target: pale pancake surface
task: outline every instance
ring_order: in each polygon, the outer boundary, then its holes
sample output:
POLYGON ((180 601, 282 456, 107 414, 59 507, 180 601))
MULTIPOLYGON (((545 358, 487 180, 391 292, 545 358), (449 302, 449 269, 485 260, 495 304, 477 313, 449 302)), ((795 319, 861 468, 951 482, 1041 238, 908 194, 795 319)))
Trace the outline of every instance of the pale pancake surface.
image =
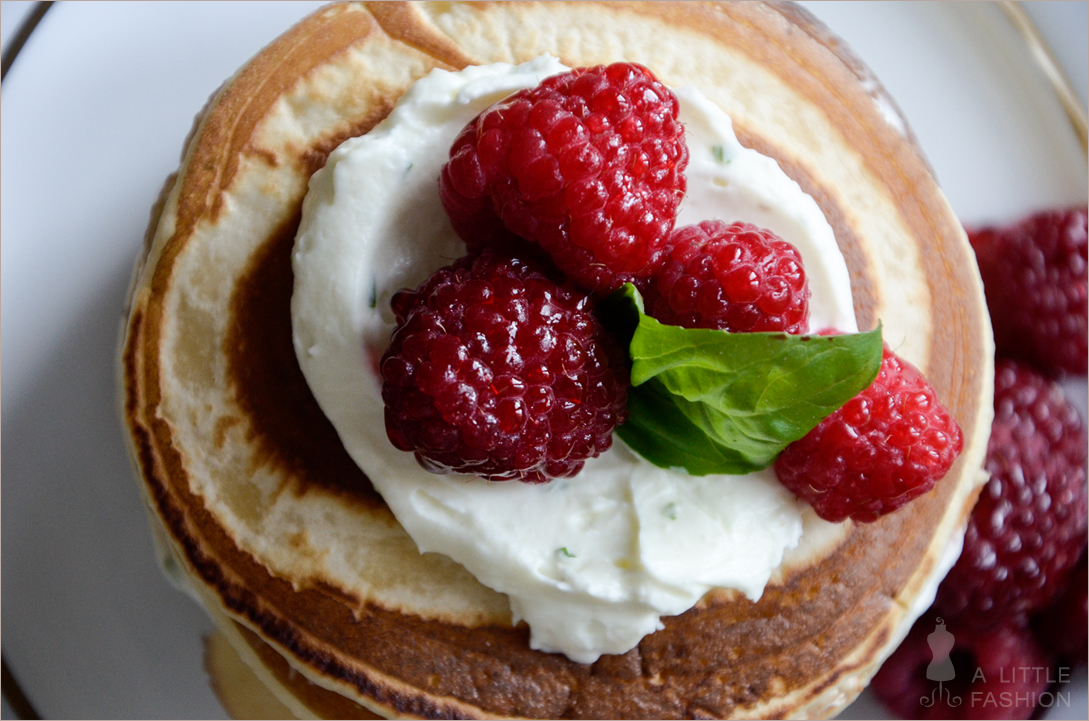
POLYGON ((134 283, 123 358, 126 422, 149 499, 180 561, 210 606, 254 632, 311 680, 381 714, 454 716, 632 717, 824 715, 834 713, 858 694, 903 626, 904 618, 971 504, 991 419, 991 340, 978 275, 962 231, 909 136, 883 115, 872 79, 823 28, 792 6, 693 4, 516 3, 338 5, 316 13, 277 39, 224 86, 199 118, 178 174, 158 209, 134 283), (643 63, 669 85, 696 85, 732 116, 741 142, 771 156, 816 199, 832 225, 850 268, 860 327, 882 324, 889 344, 924 371, 965 431, 965 453, 933 494, 877 523, 808 539, 787 561, 757 604, 729 591, 714 594, 627 653, 586 666, 528 649, 526 628, 511 627, 509 604, 446 557, 420 553, 344 450, 313 400, 295 361, 290 329, 291 249, 307 180, 337 143, 374 127, 412 82, 434 67, 529 60, 545 51, 574 66, 624 60, 643 63))

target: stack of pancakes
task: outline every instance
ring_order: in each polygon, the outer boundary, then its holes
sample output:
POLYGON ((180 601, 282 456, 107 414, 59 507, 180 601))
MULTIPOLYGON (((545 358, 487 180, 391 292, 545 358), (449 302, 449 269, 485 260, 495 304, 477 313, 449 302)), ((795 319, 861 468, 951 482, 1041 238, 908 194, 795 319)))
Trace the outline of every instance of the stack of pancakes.
MULTIPOLYGON (((325 7, 274 41, 224 85, 197 119, 178 172, 163 189, 135 275, 122 352, 124 422, 163 550, 215 619, 225 639, 282 707, 299 716, 535 717, 811 717, 832 715, 854 698, 923 607, 974 500, 990 425, 992 376, 990 328, 971 249, 905 125, 873 77, 828 30, 792 4, 578 3, 357 3, 325 7), (871 525, 842 524, 832 533, 803 535, 756 603, 731 590, 715 591, 627 653, 585 665, 530 649, 525 625, 512 625, 509 603, 444 555, 420 553, 347 453, 310 393, 294 355, 290 312, 292 247, 308 179, 338 144, 375 126, 414 81, 432 69, 529 60, 547 51, 572 68, 624 60, 644 64, 669 86, 696 85, 731 116, 740 142, 770 156, 817 201, 834 230, 849 268, 860 328, 883 324, 886 341, 924 372, 965 432, 965 452, 934 492, 871 525)), ((215 653, 218 688, 230 697, 226 652, 215 653)))

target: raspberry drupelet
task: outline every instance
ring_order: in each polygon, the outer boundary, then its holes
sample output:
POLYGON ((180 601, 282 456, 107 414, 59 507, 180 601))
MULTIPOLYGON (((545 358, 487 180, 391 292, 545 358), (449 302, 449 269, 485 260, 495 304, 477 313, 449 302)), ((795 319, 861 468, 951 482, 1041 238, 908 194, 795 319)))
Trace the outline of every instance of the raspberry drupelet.
POLYGON ((1036 612, 1032 619, 1032 629, 1045 647, 1049 648, 1063 661, 1071 664, 1084 662, 1089 655, 1089 566, 1087 566, 1086 549, 1081 549, 1081 557, 1073 570, 1067 575, 1066 584, 1054 602, 1036 612))
POLYGON ((1009 360, 996 363, 994 408, 995 415, 984 468, 991 474, 969 519, 962 554, 938 590, 936 605, 938 612, 965 625, 984 628, 1002 623, 1026 624, 1031 613, 1041 609, 1055 597, 1085 546, 1087 525, 1086 464, 1086 435, 1077 409, 1066 399, 1061 386, 1023 365, 1009 360))
POLYGON ((774 465, 780 482, 812 506, 820 518, 836 523, 848 518, 861 522, 872 522, 930 490, 945 475, 964 446, 960 428, 937 398, 932 387, 913 366, 897 357, 886 346, 878 375, 870 386, 817 425, 807 436, 786 446, 774 465))
POLYGON ((735 332, 783 332, 799 334, 808 331, 808 303, 810 294, 800 254, 795 247, 769 231, 747 223, 728 224, 719 219, 678 228, 671 234, 667 259, 648 285, 645 298, 648 314, 664 323, 686 327, 720 329, 735 332))
POLYGON ((534 483, 576 474, 587 460, 610 448, 613 429, 626 418, 627 368, 622 350, 591 313, 586 294, 555 282, 543 268, 494 250, 463 258, 438 271, 414 291, 401 291, 391 301, 398 325, 381 363, 387 435, 397 449, 414 452, 421 465, 434 472, 472 473, 493 480, 518 480, 534 483))
POLYGON ((505 228, 543 247, 573 282, 589 291, 611 292, 625 282, 650 275, 659 267, 686 183, 683 172, 689 159, 683 126, 677 121, 678 98, 645 68, 628 62, 611 65, 577 69, 545 79, 537 87, 520 91, 485 110, 457 136, 440 176, 440 198, 455 228, 472 251, 486 245, 505 228))
POLYGON ((1084 661, 1089 655, 1089 570, 1086 552, 1084 548, 1079 561, 1068 575, 1065 585, 1053 603, 1037 611, 1032 620, 1032 627, 1040 641, 1064 662, 1072 665, 1084 661))
POLYGON ((1086 206, 1043 211, 1005 227, 988 227, 969 231, 969 238, 977 257, 993 324, 997 355, 1027 362, 1050 374, 1067 373, 1085 375, 1089 366, 1089 325, 1087 305, 1088 251, 1086 206))

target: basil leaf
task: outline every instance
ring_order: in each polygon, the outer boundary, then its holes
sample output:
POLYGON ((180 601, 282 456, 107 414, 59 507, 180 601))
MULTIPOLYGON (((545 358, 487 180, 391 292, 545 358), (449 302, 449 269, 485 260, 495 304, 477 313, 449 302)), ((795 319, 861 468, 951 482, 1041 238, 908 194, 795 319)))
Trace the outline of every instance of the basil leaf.
POLYGON ((639 317, 629 347, 632 364, 627 423, 618 430, 622 439, 639 453, 659 466, 684 468, 696 476, 711 473, 746 473, 768 466, 787 444, 798 439, 874 381, 882 359, 881 331, 835 336, 800 336, 781 333, 732 333, 718 330, 690 329, 665 325, 646 315, 638 291, 629 284, 612 296, 610 303, 627 305, 629 319, 633 308, 639 317))
POLYGON ((717 444, 687 417, 676 404, 677 399, 656 380, 652 379, 639 387, 630 389, 628 399, 628 422, 617 428, 617 433, 626 444, 652 463, 663 468, 683 469, 693 475, 724 473, 740 474, 757 470, 735 451, 717 444))

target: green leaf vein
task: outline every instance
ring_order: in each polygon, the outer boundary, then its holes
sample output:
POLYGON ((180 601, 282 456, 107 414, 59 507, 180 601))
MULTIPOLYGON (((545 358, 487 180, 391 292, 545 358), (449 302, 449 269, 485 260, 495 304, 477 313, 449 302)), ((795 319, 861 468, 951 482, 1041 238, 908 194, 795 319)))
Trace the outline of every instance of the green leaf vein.
POLYGON ((610 299, 610 317, 620 319, 622 337, 629 337, 632 387, 629 392, 629 420, 617 433, 634 450, 661 467, 682 468, 695 476, 711 473, 746 473, 768 466, 784 447, 801 437, 872 382, 880 366, 882 351, 881 330, 831 336, 800 336, 777 333, 732 333, 718 330, 689 329, 666 325, 646 315, 638 291, 629 283, 610 299))

